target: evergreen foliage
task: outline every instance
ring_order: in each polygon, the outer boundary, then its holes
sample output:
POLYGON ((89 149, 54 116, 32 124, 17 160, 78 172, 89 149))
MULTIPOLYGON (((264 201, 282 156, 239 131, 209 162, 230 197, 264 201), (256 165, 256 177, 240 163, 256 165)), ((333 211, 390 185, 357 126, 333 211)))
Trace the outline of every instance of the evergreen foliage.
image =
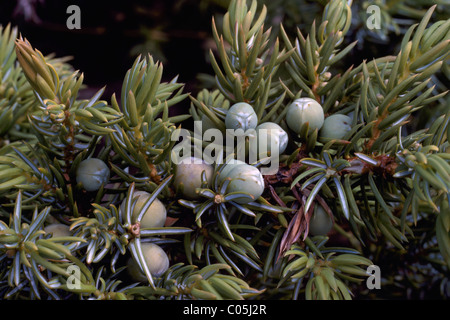
MULTIPOLYGON (((358 43, 345 39, 354 34, 352 2, 343 0, 319 1, 324 10, 310 25, 290 33, 291 28, 267 26, 272 10, 258 1, 232 0, 222 20, 212 19, 212 35, 218 50, 208 52, 216 87, 186 94, 178 78, 163 83, 163 66, 149 55, 137 57, 124 78, 121 92, 105 98, 101 89, 88 100, 78 97, 83 86, 83 74, 74 70, 66 60, 44 55, 9 25, 0 28, 0 296, 6 299, 362 299, 373 296, 365 284, 367 266, 380 265, 384 297, 394 297, 407 287, 408 298, 430 293, 447 299, 450 295, 449 269, 450 265, 450 107, 445 86, 437 77, 449 79, 450 19, 433 19, 436 6, 427 6, 426 12, 412 9, 411 1, 394 1, 398 5, 382 5, 383 15, 402 37, 398 52, 343 68, 341 61, 358 43), (289 134, 289 145, 281 156, 278 173, 264 176, 265 191, 257 200, 245 190, 229 193, 230 179, 218 179, 226 165, 216 162, 211 182, 203 171, 197 199, 186 199, 172 177, 177 173, 172 157, 178 129, 195 120, 226 133, 225 117, 229 108, 240 101, 252 105, 259 123, 275 122, 289 134), (319 129, 310 130, 307 122, 297 133, 286 125, 287 106, 300 97, 312 98, 321 105, 326 118, 336 114, 349 115, 352 128, 340 139, 322 137, 319 129), (77 179, 77 170, 82 160, 98 158, 110 168, 108 183, 90 192, 77 179), (151 275, 141 245, 149 241, 164 248, 171 265, 162 275, 151 275), (141 229, 140 220, 156 198, 166 206, 168 218, 164 227, 141 229), (326 235, 309 235, 309 223, 316 206, 321 206, 333 221, 333 230, 326 235), (418 21, 405 30, 388 17, 397 10, 418 21), (136 282, 126 271, 128 259, 134 259, 148 281, 136 282), (132 196, 137 190, 151 193, 135 221, 132 214, 137 201, 132 196), (54 236, 44 228, 57 222, 71 227, 69 236, 54 236), (190 101, 190 109, 179 115, 170 115, 171 108, 183 101, 190 101), (250 199, 241 204, 236 198, 250 199)), ((202 150, 215 142, 201 141, 202 150)), ((249 165, 261 168, 261 161, 249 165)))

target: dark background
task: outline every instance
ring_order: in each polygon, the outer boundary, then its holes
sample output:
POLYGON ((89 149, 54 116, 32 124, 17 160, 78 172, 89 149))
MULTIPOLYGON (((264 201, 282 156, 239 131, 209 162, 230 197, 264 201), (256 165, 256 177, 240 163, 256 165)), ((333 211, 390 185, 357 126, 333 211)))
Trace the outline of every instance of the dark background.
POLYGON ((44 0, 28 0, 29 5, 28 9, 35 9, 31 13, 19 5, 21 1, 9 0, 0 3, 0 24, 17 26, 23 37, 28 39, 32 45, 46 55, 54 52, 57 57, 69 56, 73 57, 69 63, 76 69, 84 73, 84 83, 90 88, 86 94, 107 85, 104 97, 107 101, 115 91, 119 96, 122 82, 126 72, 140 53, 151 53, 155 60, 163 61, 164 71, 164 81, 169 81, 179 74, 179 82, 186 83, 186 91, 191 92, 198 84, 197 73, 212 73, 210 67, 206 62, 206 52, 205 47, 209 45, 212 12, 224 13, 226 7, 209 3, 201 9, 198 5, 199 1, 175 1, 161 0, 139 1, 106 1, 88 0, 78 1, 44 0), (81 12, 81 29, 68 29, 65 22, 72 14, 66 13, 67 7, 72 4, 79 5, 81 12))

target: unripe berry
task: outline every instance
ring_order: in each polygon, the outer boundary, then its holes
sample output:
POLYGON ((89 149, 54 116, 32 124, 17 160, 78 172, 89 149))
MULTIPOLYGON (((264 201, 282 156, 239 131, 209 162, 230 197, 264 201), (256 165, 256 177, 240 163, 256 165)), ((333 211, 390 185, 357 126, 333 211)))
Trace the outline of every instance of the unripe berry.
POLYGON ((232 179, 228 186, 227 193, 236 192, 244 192, 248 193, 253 196, 253 199, 245 198, 240 198, 233 200, 236 202, 242 204, 248 203, 254 201, 261 196, 264 190, 264 181, 263 177, 261 173, 257 168, 247 164, 238 164, 228 173, 228 177, 232 179))
POLYGON ((245 133, 246 129, 252 129, 256 128, 258 120, 255 112, 252 106, 247 103, 241 102, 233 105, 227 112, 225 119, 225 124, 227 129, 243 129, 245 133))
POLYGON ((266 122, 257 126, 256 129, 257 142, 258 146, 258 156, 262 157, 266 157, 273 154, 274 147, 278 149, 278 154, 282 154, 285 150, 287 146, 288 142, 288 136, 286 132, 277 124, 272 122, 266 122), (261 145, 263 149, 259 149, 261 145))
POLYGON ((314 209, 314 212, 309 222, 309 234, 314 235, 312 236, 321 235, 325 235, 329 233, 332 228, 333 224, 333 220, 332 219, 321 205, 316 205, 314 209))
POLYGON ((183 185, 182 194, 186 197, 190 199, 197 199, 200 197, 196 192, 196 188, 200 188, 202 183, 202 172, 205 171, 207 180, 210 184, 211 182, 214 170, 212 166, 204 161, 193 157, 183 159, 180 163, 176 165, 176 170, 174 180, 174 185, 177 187, 183 185))
POLYGON ((44 229, 45 232, 48 233, 52 234, 52 237, 64 237, 71 236, 71 234, 70 227, 64 224, 58 223, 54 223, 46 226, 44 229))
POLYGON ((95 191, 99 189, 102 185, 106 185, 109 180, 110 171, 106 164, 102 160, 95 158, 88 158, 88 159, 81 161, 77 169, 76 173, 76 177, 77 183, 81 183, 83 187, 86 191, 95 191))
POLYGON ((351 125, 352 121, 350 117, 346 115, 340 114, 335 114, 326 118, 322 127, 319 134, 321 137, 333 139, 342 139, 351 129, 351 125))
POLYGON ((324 122, 324 114, 322 106, 315 100, 310 98, 300 98, 295 100, 288 106, 288 110, 286 114, 286 122, 289 128, 295 132, 300 133, 301 129, 304 124, 309 123, 309 130, 312 131, 316 129, 320 129, 324 122))
POLYGON ((246 162, 240 160, 234 159, 230 159, 232 160, 227 161, 225 165, 222 169, 219 175, 219 181, 222 181, 229 176, 229 173, 237 166, 242 164, 246 164, 246 162))
MULTIPOLYGON (((156 228, 163 227, 165 223, 167 216, 167 212, 165 207, 161 201, 156 198, 149 207, 141 218, 140 225, 141 228, 156 228)), ((150 197, 151 195, 150 193, 143 191, 136 191, 133 195, 133 200, 137 200, 136 201, 134 208, 132 212, 132 223, 136 223, 136 221, 142 208, 150 197)), ((124 199, 122 203, 120 208, 123 214, 125 214, 126 199, 124 199)))
MULTIPOLYGON (((153 277, 158 277, 164 273, 169 267, 169 260, 167 255, 163 249, 159 246, 155 244, 151 243, 141 243, 141 247, 143 255, 145 259, 146 264, 150 272, 153 277)), ((128 261, 128 271, 131 277, 136 281, 146 282, 147 279, 144 273, 134 259, 130 258, 128 261)))

